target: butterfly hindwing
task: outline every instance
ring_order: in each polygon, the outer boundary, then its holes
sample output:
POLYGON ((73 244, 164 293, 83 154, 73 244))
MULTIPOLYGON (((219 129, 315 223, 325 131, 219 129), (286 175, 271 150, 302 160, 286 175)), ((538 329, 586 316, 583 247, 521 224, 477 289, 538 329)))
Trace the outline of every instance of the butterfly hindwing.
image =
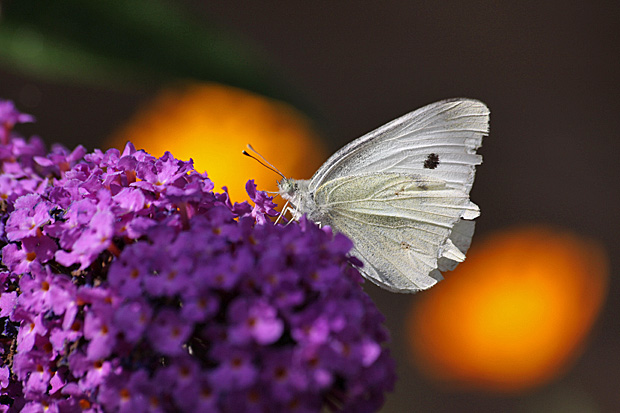
MULTIPOLYGON (((321 223, 331 225, 336 231, 341 232, 355 240, 354 255, 361 259, 364 264, 363 271, 367 277, 377 284, 394 291, 415 291, 428 288, 442 278, 437 270, 441 261, 445 263, 463 261, 465 252, 458 249, 451 240, 452 228, 463 219, 474 219, 478 214, 478 207, 469 201, 468 195, 464 191, 448 187, 445 182, 417 175, 397 173, 369 173, 330 180, 317 189, 314 195, 315 202, 320 205, 321 223)), ((459 234, 459 245, 469 244, 467 237, 471 238, 468 227, 459 234)))

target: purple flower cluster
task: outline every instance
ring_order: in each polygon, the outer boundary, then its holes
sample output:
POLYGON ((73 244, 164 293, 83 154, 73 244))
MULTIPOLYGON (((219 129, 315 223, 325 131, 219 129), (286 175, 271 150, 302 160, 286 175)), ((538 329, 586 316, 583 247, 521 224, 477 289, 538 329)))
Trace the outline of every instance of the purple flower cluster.
POLYGON ((388 339, 380 313, 361 289, 361 278, 347 255, 353 244, 346 238, 302 219, 299 224, 274 225, 268 217, 276 215, 272 199, 248 181, 247 190, 255 205, 231 202, 226 191, 215 194, 210 179, 194 170, 191 162, 176 161, 169 153, 158 159, 128 144, 122 153, 114 149, 89 153, 81 146, 71 152, 57 145, 48 153, 39 139, 23 140, 12 131, 15 124, 33 119, 16 111, 10 102, 0 102, 0 238, 2 261, 0 268, 0 319, 3 331, 0 341, 0 411, 53 412, 242 411, 375 411, 381 406, 384 393, 394 386, 394 366, 385 345, 388 339))

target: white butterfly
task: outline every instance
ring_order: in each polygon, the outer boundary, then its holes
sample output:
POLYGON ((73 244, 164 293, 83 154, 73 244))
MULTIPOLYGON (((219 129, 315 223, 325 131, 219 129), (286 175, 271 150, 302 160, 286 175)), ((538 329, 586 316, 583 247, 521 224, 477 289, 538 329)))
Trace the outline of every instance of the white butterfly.
POLYGON ((440 271, 453 270, 464 258, 474 232, 474 220, 479 214, 479 208, 469 200, 469 193, 473 183, 476 165, 482 163, 482 157, 475 152, 489 131, 489 109, 481 102, 469 99, 452 99, 434 103, 407 114, 346 145, 329 158, 308 181, 284 178, 278 183, 280 195, 292 205, 291 211, 295 220, 305 213, 310 220, 328 226, 352 239, 355 246, 352 253, 363 262, 362 274, 377 285, 395 292, 414 292, 429 288, 443 278, 440 271))

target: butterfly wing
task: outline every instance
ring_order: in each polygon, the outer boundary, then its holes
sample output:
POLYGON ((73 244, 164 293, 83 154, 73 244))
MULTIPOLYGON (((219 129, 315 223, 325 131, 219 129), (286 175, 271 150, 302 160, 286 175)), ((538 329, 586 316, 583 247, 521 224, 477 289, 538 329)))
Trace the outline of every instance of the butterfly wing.
POLYGON ((470 99, 452 99, 434 103, 407 114, 352 142, 342 148, 329 158, 311 179, 309 189, 312 193, 323 184, 337 178, 372 172, 390 172, 422 175, 446 182, 447 186, 469 193, 474 180, 475 166, 481 163, 482 157, 475 153, 489 129, 489 111, 483 102, 470 99))
POLYGON ((473 231, 473 222, 467 221, 479 215, 478 207, 470 201, 468 195, 462 190, 449 187, 446 182, 417 175, 379 172, 337 178, 330 180, 319 187, 313 195, 323 217, 322 223, 331 225, 336 231, 343 233, 355 241, 354 255, 364 263, 362 270, 365 276, 375 283, 392 291, 413 292, 429 288, 442 278, 438 269, 449 269, 465 258, 464 253, 469 245, 473 231))

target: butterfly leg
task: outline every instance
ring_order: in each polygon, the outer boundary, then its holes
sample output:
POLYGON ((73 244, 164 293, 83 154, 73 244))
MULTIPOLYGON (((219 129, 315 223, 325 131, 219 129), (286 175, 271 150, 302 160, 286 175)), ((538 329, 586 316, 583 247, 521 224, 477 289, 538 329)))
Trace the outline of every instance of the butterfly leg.
POLYGON ((287 222, 287 225, 294 221, 296 221, 298 220, 300 216, 299 209, 296 205, 295 208, 287 207, 286 210, 288 212, 291 214, 292 218, 291 220, 287 222))
POLYGON ((283 218, 283 217, 287 211, 288 205, 289 205, 289 201, 287 201, 283 207, 274 224, 275 225, 277 225, 281 218, 283 218))

